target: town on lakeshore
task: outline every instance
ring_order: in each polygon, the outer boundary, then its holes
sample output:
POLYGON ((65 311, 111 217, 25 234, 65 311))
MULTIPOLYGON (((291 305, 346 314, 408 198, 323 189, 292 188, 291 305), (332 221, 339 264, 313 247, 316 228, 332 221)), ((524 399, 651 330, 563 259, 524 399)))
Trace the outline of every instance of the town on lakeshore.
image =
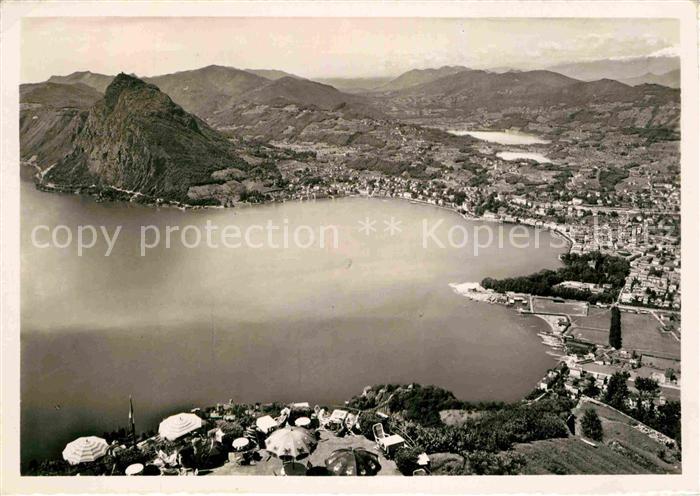
MULTIPOLYGON (((29 201, 70 194, 91 197, 70 208, 95 213, 96 202, 118 209, 135 207, 131 216, 177 215, 192 209, 200 213, 259 208, 261 204, 320 202, 347 197, 394 199, 440 207, 460 214, 459 222, 520 226, 547 231, 564 246, 550 268, 536 267, 529 273, 489 274, 480 280, 453 280, 445 289, 462 310, 502 312, 517 323, 531 320, 542 325, 536 333, 551 364, 522 399, 465 401, 443 384, 392 381, 394 376, 379 376, 350 398, 335 396, 332 368, 307 370, 327 377, 327 397, 337 397, 337 404, 312 401, 313 396, 271 401, 261 382, 259 396, 235 401, 227 396, 189 409, 174 401, 157 426, 140 420, 140 397, 123 397, 123 420, 118 427, 87 417, 70 425, 77 436, 59 453, 48 449, 21 462, 23 476, 94 475, 135 476, 159 475, 380 476, 594 474, 681 474, 681 286, 680 63, 677 31, 658 18, 638 21, 658 37, 653 51, 622 53, 601 49, 598 57, 573 47, 567 58, 511 58, 451 65, 413 66, 374 77, 307 77, 302 66, 264 60, 267 69, 243 69, 228 63, 182 67, 175 71, 145 70, 119 55, 120 68, 65 64, 63 73, 44 73, 38 52, 24 61, 34 68, 20 87, 20 155, 23 179, 39 197, 23 196, 23 230, 46 213, 29 201)), ((269 357, 295 353, 301 370, 307 353, 330 355, 343 350, 320 350, 312 336, 287 351, 286 333, 280 340, 262 338, 247 345, 274 348, 269 357)), ((583 39, 591 29, 638 44, 638 36, 613 20, 570 28, 572 39, 583 39)), ((156 284, 186 284, 202 306, 215 307, 192 273, 184 281, 153 273, 153 288, 133 287, 135 292, 161 291, 156 284)), ((57 280, 81 265, 71 259, 68 268, 39 266, 28 252, 23 253, 23 278, 35 265, 57 280)), ((83 324, 72 317, 37 339, 58 340, 83 324)), ((152 336, 124 332, 125 349, 136 349, 152 336)), ((221 278, 217 293, 249 283, 233 275, 221 278)), ((41 365, 42 375, 65 372, 48 353, 41 365)), ((310 303, 290 295, 283 308, 303 307, 311 320, 310 303)), ((117 346, 108 363, 132 363, 130 354, 117 346)), ((265 301, 255 302, 260 313, 249 316, 251 329, 265 319, 265 301)), ((41 29, 63 30, 60 24, 32 28, 30 22, 23 36, 39 36, 41 29)), ((262 363, 253 375, 287 373, 262 363)), ((80 393, 64 383, 66 401, 80 401, 80 393)), ((375 325, 364 307, 349 316, 375 325)), ((505 50, 520 53, 519 42, 508 36, 505 50)), ((401 353, 398 342, 386 342, 384 353, 401 353)), ((177 253, 167 270, 177 274, 182 264, 177 253)), ((231 298, 223 311, 237 313, 240 303, 231 298)), ((45 288, 40 286, 21 303, 28 306, 45 288)), ((538 23, 543 39, 562 40, 538 23)), ((188 354, 176 343, 161 352, 188 354)), ((216 347, 214 331, 200 346, 216 347)), ((58 404, 39 408, 58 412, 65 406, 58 404)), ((428 316, 424 336, 434 336, 428 316)), ((159 310, 138 308, 146 316, 159 310)))

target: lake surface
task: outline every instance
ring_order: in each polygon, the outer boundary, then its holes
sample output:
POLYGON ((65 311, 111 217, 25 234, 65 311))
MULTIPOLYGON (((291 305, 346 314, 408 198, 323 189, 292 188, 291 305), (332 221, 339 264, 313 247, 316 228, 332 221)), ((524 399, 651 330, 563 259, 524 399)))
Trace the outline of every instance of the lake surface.
MULTIPOLYGON (((558 255, 565 250, 560 240, 540 231, 538 248, 516 248, 507 242, 511 226, 466 221, 451 211, 397 200, 348 198, 343 200, 280 204, 240 209, 185 211, 117 203, 96 203, 92 199, 37 191, 30 182, 22 182, 21 299, 21 459, 59 455, 65 443, 81 435, 98 434, 128 424, 129 395, 133 395, 137 430, 155 429, 162 418, 177 411, 228 401, 300 401, 338 403, 360 393, 366 384, 416 382, 443 386, 465 400, 517 400, 531 390, 554 361, 536 334, 545 324, 537 318, 519 316, 511 308, 468 301, 451 291, 450 282, 480 281, 484 276, 505 277, 559 266, 558 255), (242 229, 271 222, 281 227, 336 225, 339 246, 292 247, 186 248, 176 236, 168 249, 164 243, 140 256, 140 226, 204 226, 208 220, 222 228, 232 224, 242 229), (110 233, 123 226, 110 256, 106 257, 104 239, 78 257, 76 246, 39 248, 30 240, 34 226, 63 224, 75 234, 80 225, 104 226, 110 233), (504 243, 481 249, 475 257, 472 243, 460 248, 422 245, 422 223, 440 224, 434 235, 445 244, 449 230, 500 229, 504 243), (358 231, 358 220, 375 219, 377 231, 368 236, 358 231), (400 222, 401 233, 383 232, 391 217, 400 222)), ((48 233, 37 231, 39 243, 51 242, 48 233)), ((251 244, 258 245, 263 233, 257 230, 251 244)))
POLYGON ((496 154, 499 158, 506 160, 517 160, 524 159, 533 160, 539 163, 550 163, 551 159, 540 153, 534 152, 512 151, 503 151, 496 154))
POLYGON ((467 135, 482 140, 507 145, 549 144, 550 142, 532 134, 525 133, 514 131, 472 131, 452 129, 447 131, 452 135, 463 136, 467 135))

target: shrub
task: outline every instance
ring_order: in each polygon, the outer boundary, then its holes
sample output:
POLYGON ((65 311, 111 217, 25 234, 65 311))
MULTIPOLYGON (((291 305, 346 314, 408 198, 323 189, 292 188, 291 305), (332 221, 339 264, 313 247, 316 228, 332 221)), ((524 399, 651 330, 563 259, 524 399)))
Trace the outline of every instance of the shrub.
POLYGON ((138 449, 132 448, 128 448, 123 450, 115 452, 114 459, 116 466, 116 470, 118 474, 122 475, 128 466, 135 463, 144 463, 148 461, 146 455, 138 449))
POLYGON ((387 430, 388 423, 386 418, 380 416, 373 412, 361 412, 359 419, 359 425, 360 431, 368 440, 374 441, 374 434, 372 428, 372 426, 378 423, 382 424, 385 430, 387 430))
POLYGON ((587 409, 584 414, 581 423, 582 432, 585 436, 597 441, 601 441, 603 437, 603 433, 602 424, 598 415, 594 409, 587 409))
POLYGON ((481 451, 476 451, 467 455, 467 461, 465 465, 465 475, 517 475, 526 464, 525 458, 520 454, 512 452, 496 453, 492 453, 481 451))
POLYGON ((411 420, 426 426, 435 426, 441 424, 439 412, 446 409, 459 408, 462 404, 451 392, 434 386, 422 387, 418 385, 414 385, 411 389, 406 389, 394 394, 389 403, 389 407, 392 412, 403 412, 406 419, 411 420))
POLYGON ((222 430, 226 434, 231 436, 234 438, 242 437, 244 435, 246 428, 238 421, 234 421, 218 420, 216 423, 216 427, 222 430))
POLYGON ((423 451, 422 449, 404 447, 396 451, 395 460, 398 470, 404 475, 412 475, 413 471, 420 467, 417 462, 418 457, 423 451))

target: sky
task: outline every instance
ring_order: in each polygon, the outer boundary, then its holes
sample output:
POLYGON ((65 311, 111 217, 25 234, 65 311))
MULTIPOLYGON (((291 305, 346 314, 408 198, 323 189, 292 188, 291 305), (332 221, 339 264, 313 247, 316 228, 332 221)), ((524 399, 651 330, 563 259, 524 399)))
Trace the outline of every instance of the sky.
POLYGON ((651 55, 678 54, 679 30, 677 21, 660 19, 545 19, 337 18, 132 18, 127 17, 65 18, 24 18, 22 22, 21 55, 21 82, 40 82, 53 75, 64 75, 83 70, 107 74, 122 72, 151 76, 217 64, 246 69, 279 69, 304 77, 377 77, 396 76, 408 70, 451 65, 463 65, 474 69, 509 68, 525 70, 543 68, 562 63, 609 58, 628 58, 651 55))

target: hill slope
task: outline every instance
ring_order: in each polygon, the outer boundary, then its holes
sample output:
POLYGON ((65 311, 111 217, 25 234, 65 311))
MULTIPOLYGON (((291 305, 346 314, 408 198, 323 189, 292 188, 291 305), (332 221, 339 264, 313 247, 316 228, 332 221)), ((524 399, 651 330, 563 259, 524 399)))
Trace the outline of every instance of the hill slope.
POLYGON ((74 140, 87 117, 87 110, 103 96, 94 89, 81 83, 71 84, 61 84, 50 82, 20 85, 20 158, 25 161, 33 159, 34 164, 43 169, 51 165, 72 151, 74 140))
POLYGON ((279 70, 273 69, 245 69, 245 71, 264 78, 271 80, 275 80, 280 79, 284 77, 290 77, 300 79, 299 76, 279 70))
POLYGON ((78 71, 66 76, 51 76, 47 82, 54 83, 71 84, 82 83, 92 88, 101 93, 103 93, 114 78, 114 76, 106 75, 97 73, 93 73, 89 71, 78 71))
POLYGON ((199 117, 206 120, 212 115, 238 100, 243 94, 260 87, 270 82, 269 80, 249 72, 229 67, 212 65, 203 68, 147 78, 144 81, 154 84, 187 111, 193 113, 199 117))
POLYGON ((242 95, 240 99, 247 102, 264 103, 284 102, 305 105, 312 105, 325 109, 331 109, 343 104, 355 102, 359 103, 365 100, 361 97, 343 93, 332 86, 308 80, 289 77, 283 77, 242 95))
POLYGON ((431 68, 427 69, 417 69, 411 70, 402 74, 396 78, 376 88, 379 91, 398 91, 434 81, 443 77, 458 73, 469 69, 462 66, 444 66, 436 69, 431 68))
POLYGON ((62 84, 51 82, 43 82, 45 83, 26 84, 20 85, 20 103, 27 103, 36 104, 58 108, 65 107, 88 108, 103 96, 100 92, 89 86, 82 83, 68 84, 62 84))

